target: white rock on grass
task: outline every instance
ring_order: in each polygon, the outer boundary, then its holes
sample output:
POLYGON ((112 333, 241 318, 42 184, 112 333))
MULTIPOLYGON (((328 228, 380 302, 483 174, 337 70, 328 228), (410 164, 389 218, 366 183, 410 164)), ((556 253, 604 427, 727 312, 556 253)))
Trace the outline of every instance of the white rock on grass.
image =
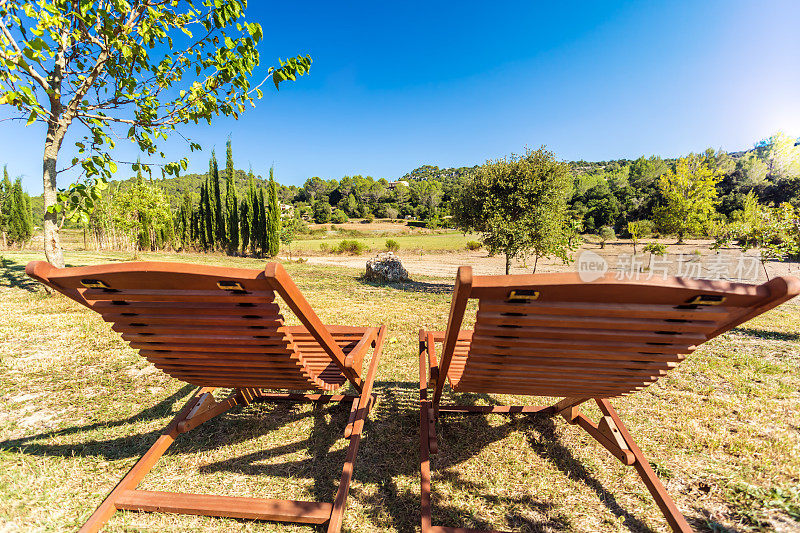
POLYGON ((403 266, 399 258, 392 252, 378 253, 375 257, 367 261, 366 266, 365 279, 373 281, 386 281, 390 282, 407 281, 409 280, 408 272, 403 266))

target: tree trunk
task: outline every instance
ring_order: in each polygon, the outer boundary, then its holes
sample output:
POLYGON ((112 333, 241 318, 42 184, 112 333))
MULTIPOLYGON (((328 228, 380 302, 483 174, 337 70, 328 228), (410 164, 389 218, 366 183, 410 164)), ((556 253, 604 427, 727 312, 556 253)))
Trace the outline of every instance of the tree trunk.
POLYGON ((505 269, 505 273, 507 276, 510 272, 510 254, 506 253, 505 256, 506 256, 505 269))
POLYGON ((57 224, 57 215, 48 211, 49 207, 57 203, 56 165, 58 153, 64 136, 65 128, 60 128, 58 122, 49 122, 48 126, 43 157, 43 193, 45 213, 43 226, 44 250, 47 261, 53 265, 60 268, 64 267, 64 259, 60 241, 59 228, 57 224))
POLYGON ((533 273, 536 273, 536 269, 538 264, 539 255, 537 254, 536 253, 535 260, 533 269, 533 273))

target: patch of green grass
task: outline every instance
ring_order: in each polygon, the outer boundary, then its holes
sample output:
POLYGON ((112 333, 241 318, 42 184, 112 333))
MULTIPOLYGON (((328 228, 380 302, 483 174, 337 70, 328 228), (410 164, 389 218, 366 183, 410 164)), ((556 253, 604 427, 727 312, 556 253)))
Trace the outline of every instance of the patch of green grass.
MULTIPOLYGON (((41 258, 38 252, 4 252, 0 284, 0 526, 28 531, 74 531, 152 443, 193 389, 163 374, 138 355, 94 313, 65 298, 44 296, 23 274, 26 261, 41 258)), ((797 433, 800 422, 800 349, 798 304, 791 302, 708 343, 660 381, 641 392, 613 402, 681 510, 695 526, 719 530, 751 531, 770 527, 771 520, 797 521, 796 488, 800 473, 797 433)), ((621 464, 584 432, 560 419, 518 415, 464 416, 443 416, 438 427, 440 453, 433 457, 434 516, 437 524, 522 531, 667 531, 668 525, 634 470, 621 464)), ((359 270, 286 262, 285 267, 326 324, 388 325, 388 333, 375 388, 381 399, 365 428, 345 517, 345 532, 412 531, 419 527, 418 398, 417 329, 444 329, 449 311, 451 279, 421 278, 412 283, 378 285, 360 281, 359 270)), ((145 489, 330 501, 335 490, 347 441, 342 436, 348 408, 262 404, 228 412, 181 437, 140 485, 145 489)), ((306 526, 156 514, 118 513, 108 525, 108 531, 318 531, 306 526)), ((263 269, 264 260, 207 254, 142 254, 140 259, 190 262, 263 269)), ((551 399, 482 395, 454 395, 446 388, 447 402, 541 404, 551 399)), ((66 262, 75 265, 131 260, 130 252, 69 252, 66 262)), ((601 413, 587 406, 586 415, 596 420, 601 413)), ((297 324, 297 318, 286 312, 288 323, 297 324)))
MULTIPOLYGON (((444 231, 440 233, 426 234, 403 235, 391 236, 396 241, 402 250, 407 251, 417 250, 434 251, 450 251, 463 250, 469 240, 475 237, 456 232, 444 231)), ((320 250, 320 244, 326 243, 331 247, 335 246, 336 239, 340 239, 341 235, 335 235, 330 238, 298 240, 292 243, 292 250, 300 252, 315 252, 320 250)), ((386 237, 382 236, 374 237, 359 237, 355 240, 372 250, 383 249, 385 245, 386 237)))
POLYGON ((775 527, 771 516, 777 513, 782 514, 800 523, 800 485, 785 487, 773 487, 767 488, 755 486, 744 483, 739 483, 732 487, 729 493, 729 500, 733 506, 735 512, 748 524, 764 530, 769 530, 775 527))

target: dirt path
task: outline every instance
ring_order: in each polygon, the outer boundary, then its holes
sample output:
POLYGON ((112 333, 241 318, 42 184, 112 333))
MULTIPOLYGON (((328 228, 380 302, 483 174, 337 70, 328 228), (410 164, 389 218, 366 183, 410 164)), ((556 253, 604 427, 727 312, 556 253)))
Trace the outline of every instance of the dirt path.
MULTIPOLYGON (((637 249, 638 253, 633 260, 633 247, 628 243, 611 243, 601 250, 597 244, 585 244, 573 257, 577 258, 582 252, 590 251, 599 255, 608 263, 610 269, 629 271, 634 267, 646 273, 652 265, 654 273, 659 273, 666 271, 668 275, 687 275, 691 277, 715 277, 714 271, 720 279, 741 279, 748 282, 764 282, 766 278, 762 265, 750 254, 743 256, 738 250, 724 249, 718 254, 709 248, 709 241, 697 240, 681 245, 668 244, 667 254, 662 258, 655 258, 651 265, 650 254, 641 253, 642 243, 637 249)), ((505 265, 504 255, 490 256, 484 250, 430 253, 421 254, 401 251, 397 254, 413 279, 414 275, 453 278, 460 265, 471 265, 475 273, 481 275, 495 275, 504 273, 505 265)), ((308 263, 343 266, 363 270, 370 256, 307 255, 308 263)), ((800 276, 800 262, 770 262, 765 266, 770 278, 780 275, 800 276)), ((536 272, 568 272, 577 270, 577 262, 566 265, 552 260, 539 260, 536 272)), ((531 273, 533 269, 533 259, 524 264, 518 260, 512 263, 511 273, 531 273)))

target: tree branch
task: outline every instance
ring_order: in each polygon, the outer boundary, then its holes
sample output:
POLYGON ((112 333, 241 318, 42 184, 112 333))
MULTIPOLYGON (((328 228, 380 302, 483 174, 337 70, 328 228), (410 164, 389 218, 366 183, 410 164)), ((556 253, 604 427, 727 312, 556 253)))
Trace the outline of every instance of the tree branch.
MULTIPOLYGON (((44 76, 35 70, 27 61, 24 67, 17 62, 13 57, 0 50, 0 55, 3 59, 15 61, 16 64, 22 68, 22 71, 35 80, 42 88, 47 89, 47 82, 44 76)), ((4 20, 0 17, 0 36, 6 45, 10 45, 15 50, 17 54, 22 54, 22 51, 16 41, 11 34, 6 25, 4 20)))

